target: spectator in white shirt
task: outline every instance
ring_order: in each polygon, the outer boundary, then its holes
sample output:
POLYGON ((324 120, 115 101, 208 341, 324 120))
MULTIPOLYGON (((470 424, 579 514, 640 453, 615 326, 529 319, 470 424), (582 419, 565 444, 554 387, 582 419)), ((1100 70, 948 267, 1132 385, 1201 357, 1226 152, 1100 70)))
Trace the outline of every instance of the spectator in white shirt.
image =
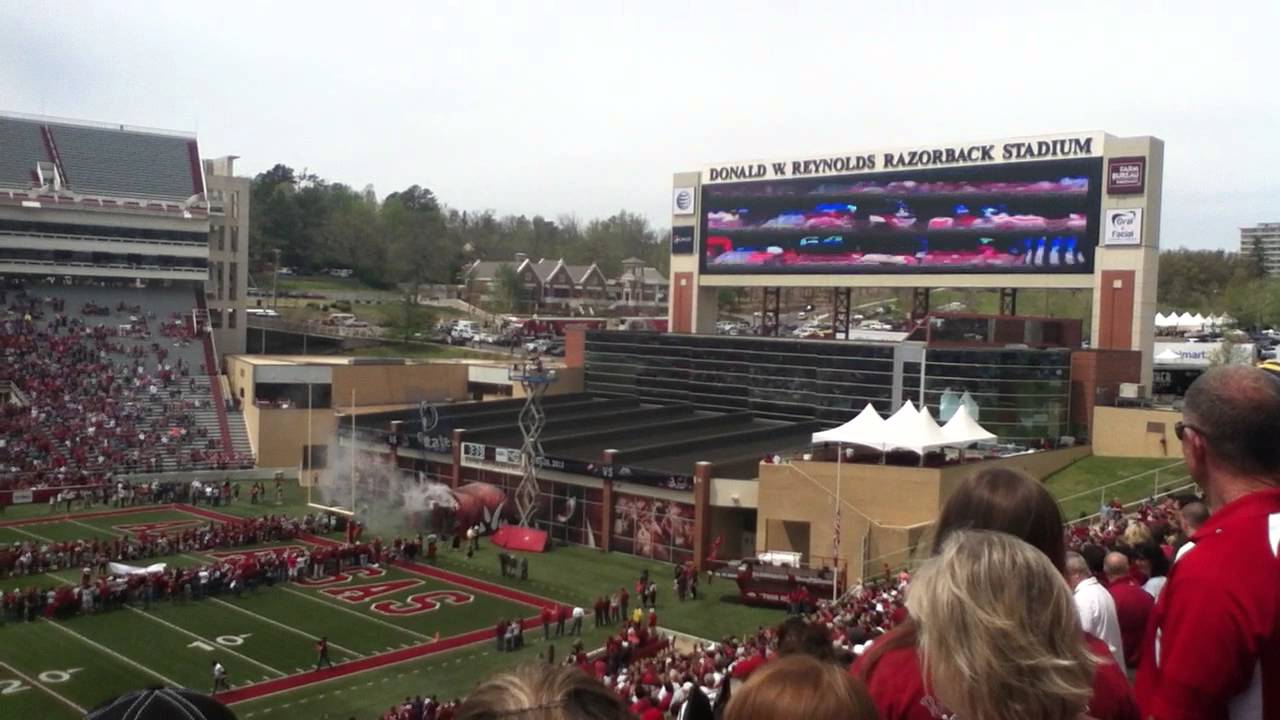
POLYGON ((1125 658, 1117 613, 1114 600, 1110 594, 1098 581, 1091 571, 1084 557, 1078 553, 1068 551, 1066 559, 1066 577, 1073 590, 1075 602, 1082 626, 1084 631, 1098 638, 1107 644, 1119 667, 1125 667, 1125 658))

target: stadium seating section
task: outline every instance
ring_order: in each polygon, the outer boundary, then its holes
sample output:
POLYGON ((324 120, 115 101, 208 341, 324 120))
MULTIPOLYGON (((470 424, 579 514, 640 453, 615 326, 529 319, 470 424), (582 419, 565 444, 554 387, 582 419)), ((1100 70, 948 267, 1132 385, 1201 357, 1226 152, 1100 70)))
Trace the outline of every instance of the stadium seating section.
POLYGON ((252 458, 236 452, 228 441, 221 388, 207 370, 208 334, 196 331, 192 313, 196 295, 192 286, 138 288, 124 285, 9 282, 0 291, 0 381, 7 381, 16 391, 11 402, 0 409, 0 486, 17 488, 98 483, 113 474, 207 468, 252 467, 252 458))

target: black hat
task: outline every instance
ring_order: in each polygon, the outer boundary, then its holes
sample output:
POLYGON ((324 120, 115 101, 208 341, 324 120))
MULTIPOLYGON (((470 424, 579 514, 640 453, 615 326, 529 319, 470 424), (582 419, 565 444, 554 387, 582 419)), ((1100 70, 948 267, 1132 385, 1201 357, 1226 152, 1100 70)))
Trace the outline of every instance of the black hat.
POLYGON ((127 693, 99 706, 86 715, 86 720, 236 720, 235 714, 223 704, 208 696, 188 689, 151 688, 127 693))

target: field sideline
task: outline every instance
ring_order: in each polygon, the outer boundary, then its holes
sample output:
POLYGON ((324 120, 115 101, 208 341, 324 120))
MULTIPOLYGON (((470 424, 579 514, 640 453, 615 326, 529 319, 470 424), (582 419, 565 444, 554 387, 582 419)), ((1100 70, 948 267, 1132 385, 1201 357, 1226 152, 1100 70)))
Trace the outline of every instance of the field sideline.
MULTIPOLYGON (((655 573, 670 572, 660 563, 576 548, 529 556, 533 570, 529 581, 498 576, 494 553, 486 546, 472 559, 443 550, 437 565, 403 563, 349 572, 317 582, 267 586, 238 598, 227 594, 190 603, 155 602, 149 610, 127 608, 63 621, 11 622, 0 628, 0 717, 78 718, 88 709, 127 690, 154 685, 188 686, 206 693, 211 689, 210 665, 215 657, 228 668, 232 689, 218 695, 243 718, 286 714, 310 706, 308 716, 373 718, 403 696, 435 693, 444 699, 464 694, 477 681, 503 668, 536 660, 544 649, 538 611, 559 601, 589 606, 590 592, 605 592, 631 582, 643 568, 655 573), (498 618, 524 618, 527 647, 512 654, 495 650, 492 627, 498 618), (327 635, 336 668, 315 671, 314 639, 327 635)), ((106 538, 151 527, 173 530, 279 510, 272 506, 240 504, 214 510, 180 505, 143 506, 59 515, 25 512, 0 519, 0 543, 106 538)), ((695 602, 659 606, 662 617, 676 629, 713 635, 746 630, 782 619, 777 611, 748 608, 705 597, 695 602)), ((304 546, 334 544, 334 538, 306 536, 287 542, 150 559, 181 566, 288 544, 304 546)), ((1 590, 79 582, 79 568, 44 575, 0 580, 1 590)), ((587 621, 582 640, 587 647, 601 646, 608 632, 587 621)), ((550 638, 560 658, 568 651, 569 638, 550 638)), ((716 585, 718 592, 730 593, 734 588, 716 585)))

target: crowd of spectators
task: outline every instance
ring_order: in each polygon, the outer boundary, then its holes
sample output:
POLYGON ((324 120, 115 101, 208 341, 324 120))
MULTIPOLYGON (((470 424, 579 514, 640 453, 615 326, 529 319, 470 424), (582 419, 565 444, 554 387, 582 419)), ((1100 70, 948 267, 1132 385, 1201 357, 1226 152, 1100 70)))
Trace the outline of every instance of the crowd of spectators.
POLYGON ((156 600, 185 601, 255 589, 261 584, 300 579, 312 565, 325 563, 329 556, 290 546, 275 552, 254 553, 183 567, 161 564, 145 567, 131 565, 177 554, 231 549, 290 539, 316 531, 327 531, 326 515, 294 519, 279 514, 231 522, 219 522, 168 532, 139 532, 129 536, 64 542, 32 540, 0 547, 0 578, 16 578, 78 567, 83 569, 79 583, 62 582, 52 586, 20 588, 0 595, 6 619, 31 621, 38 617, 63 618, 80 613, 95 613, 137 603, 147 607, 156 600))
POLYGON ((0 466, 4 487, 25 488, 96 485, 108 481, 113 473, 152 472, 193 467, 232 468, 251 466, 251 461, 222 446, 222 439, 194 421, 192 411, 211 403, 207 392, 199 391, 195 376, 208 373, 202 362, 187 361, 178 350, 198 341, 192 322, 180 316, 161 318, 141 307, 120 303, 115 308, 89 303, 68 310, 65 299, 41 294, 42 286, 0 288, 0 377, 19 391, 26 402, 0 406, 0 466))

